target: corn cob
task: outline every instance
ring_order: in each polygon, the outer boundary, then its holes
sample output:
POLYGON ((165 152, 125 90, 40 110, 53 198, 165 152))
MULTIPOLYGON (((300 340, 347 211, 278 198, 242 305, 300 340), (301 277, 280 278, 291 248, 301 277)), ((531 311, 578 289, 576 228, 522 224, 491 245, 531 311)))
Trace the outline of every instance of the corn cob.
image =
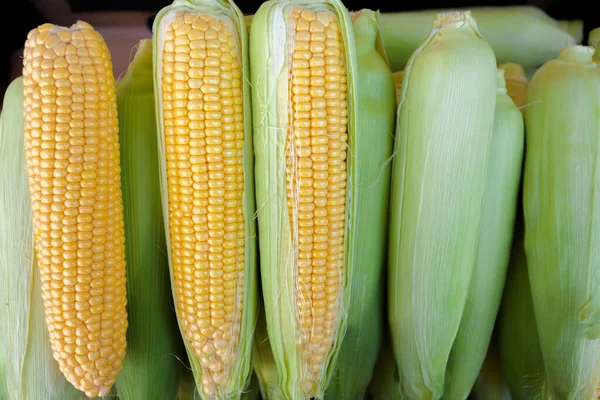
POLYGON ((396 130, 396 142, 392 181, 389 253, 389 314, 394 350, 398 364, 402 397, 437 400, 443 395, 447 362, 462 320, 472 275, 476 264, 477 244, 484 210, 482 206, 485 192, 486 169, 494 125, 494 112, 496 104, 496 61, 492 49, 481 36, 469 11, 439 14, 429 37, 414 53, 405 71, 396 130))
MULTIPOLYGON (((265 305, 266 323, 282 397, 288 399, 322 398, 332 376, 346 326, 344 314, 348 308, 348 290, 353 278, 354 259, 358 257, 355 226, 364 216, 356 205, 364 201, 358 185, 349 185, 353 178, 358 179, 353 156, 357 150, 369 154, 369 148, 359 148, 356 136, 357 79, 356 50, 350 15, 339 0, 311 1, 299 3, 275 0, 264 2, 253 19, 251 34, 251 63, 253 92, 255 145, 257 168, 257 201, 261 208, 258 214, 262 286, 265 305), (349 203, 346 199, 355 199, 356 203, 349 203)), ((367 146, 379 146, 373 141, 365 140, 367 146)))
POLYGON ((157 137, 152 67, 152 42, 146 39, 139 43, 135 57, 117 87, 117 96, 119 117, 123 194, 125 221, 129 328, 127 333, 128 349, 117 384, 120 399, 168 400, 176 398, 181 372, 181 353, 183 348, 176 322, 169 282, 169 274, 159 187, 157 137))
POLYGON ((34 250, 32 213, 30 202, 24 146, 23 93, 23 80, 20 76, 10 84, 5 95, 2 115, 0 119, 0 230, 2 238, 12 238, 0 240, 0 275, 4 288, 0 292, 0 334, 4 348, 0 355, 0 364, 5 366, 0 377, 5 383, 4 393, 0 397, 6 400, 24 400, 47 399, 75 400, 80 399, 82 394, 65 379, 52 355, 48 333, 45 327, 40 272, 34 250))
POLYGON ((444 395, 452 399, 466 399, 470 392, 485 359, 501 299, 509 259, 516 213, 524 144, 523 120, 522 116, 507 93, 503 69, 497 69, 497 94, 493 132, 486 177, 486 182, 476 255, 468 295, 459 330, 454 341, 447 367, 444 395))
MULTIPOLYGON (((526 68, 535 67, 557 56, 561 48, 582 42, 583 28, 581 21, 559 24, 548 16, 542 10, 528 6, 503 6, 501 7, 473 7, 469 9, 477 22, 482 35, 494 50, 498 63, 515 62, 526 68)), ((386 49, 393 71, 402 70, 413 52, 426 37, 436 16, 441 10, 390 13, 382 13, 381 23, 386 49)))
POLYGON ((513 63, 505 63, 497 66, 504 71, 504 76, 506 84, 506 89, 515 106, 521 111, 522 115, 524 115, 525 109, 525 104, 526 90, 528 81, 524 70, 520 65, 513 63))
POLYGON ((545 382, 544 363, 541 352, 540 345, 533 306, 524 246, 524 235, 523 216, 520 206, 515 229, 515 233, 505 288, 497 323, 499 354, 501 369, 509 387, 512 400, 528 400, 548 397, 543 395, 545 382))
POLYGON ((387 231, 389 186, 396 110, 394 83, 385 52, 379 28, 379 13, 366 9, 352 14, 355 39, 358 73, 356 77, 358 84, 355 90, 358 100, 357 111, 360 116, 355 126, 353 160, 355 171, 353 179, 358 190, 352 200, 359 212, 354 225, 356 243, 361 243, 353 252, 352 258, 355 264, 349 289, 346 317, 346 330, 339 352, 339 356, 331 382, 327 389, 325 399, 360 400, 364 398, 377 358, 384 326, 383 304, 385 251, 387 242, 387 231))
POLYGON ((256 317, 256 240, 252 145, 248 64, 247 30, 243 16, 234 3, 217 0, 175 0, 171 5, 162 9, 155 20, 153 41, 156 109, 158 119, 161 186, 172 286, 179 325, 201 398, 239 398, 249 383, 251 371, 251 355, 253 331, 256 317))
POLYGON ((526 128, 527 154, 524 172, 525 247, 534 307, 550 395, 554 398, 587 399, 593 397, 600 372, 600 350, 597 339, 600 335, 597 315, 600 307, 600 298, 595 294, 600 281, 600 247, 596 246, 600 225, 596 213, 596 207, 600 207, 599 157, 600 123, 600 66, 592 61, 593 47, 573 46, 562 50, 558 58, 547 63, 536 72, 529 85, 527 95, 526 128))
POLYGON ((53 354, 67 380, 90 397, 108 395, 121 368, 126 348, 127 315, 126 310, 126 283, 122 205, 120 179, 117 106, 110 53, 102 37, 89 24, 80 21, 69 28, 45 24, 31 31, 25 44, 23 66, 26 161, 32 202, 36 256, 40 265, 45 313, 53 354))

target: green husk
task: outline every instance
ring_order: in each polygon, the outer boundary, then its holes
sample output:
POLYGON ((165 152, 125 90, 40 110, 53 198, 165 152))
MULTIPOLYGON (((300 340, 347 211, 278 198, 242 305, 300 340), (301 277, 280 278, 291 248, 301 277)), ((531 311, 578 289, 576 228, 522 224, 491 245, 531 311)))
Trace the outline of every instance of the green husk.
POLYGON ((512 400, 527 400, 543 398, 544 372, 544 361, 542 357, 534 312, 524 247, 524 232, 523 217, 521 207, 519 207, 514 239, 506 282, 497 324, 499 354, 502 373, 509 387, 512 400))
MULTIPOLYGON (((223 0, 174 0, 172 4, 161 9, 154 20, 153 29, 153 52, 154 86, 158 132, 159 165, 163 214, 165 220, 167 249, 172 283, 173 279, 172 253, 168 220, 169 211, 162 101, 162 41, 164 24, 168 23, 173 14, 179 11, 206 12, 221 18, 228 18, 236 31, 240 53, 240 62, 242 70, 242 89, 244 116, 244 145, 243 154, 244 176, 243 209, 245 224, 245 245, 243 303, 240 334, 241 338, 236 349, 237 358, 226 382, 218 385, 216 397, 220 399, 239 399, 249 386, 251 377, 251 357, 253 338, 256 320, 257 296, 257 269, 256 226, 255 217, 256 209, 254 191, 254 171, 251 102, 249 79, 248 34, 246 23, 243 14, 234 2, 223 0)), ((200 363, 183 334, 181 323, 178 315, 179 325, 200 397, 205 400, 211 399, 202 388, 202 369, 200 363)))
POLYGON ((0 235, 0 279, 4 287, 0 290, 0 335, 3 347, 0 353, 4 398, 8 400, 75 400, 85 398, 83 394, 72 386, 64 377, 53 357, 46 327, 42 296, 40 271, 35 257, 33 223, 25 157, 23 105, 24 99, 23 79, 19 77, 10 84, 5 94, 0 122, 0 235))
POLYGON ((510 392, 501 370, 496 336, 492 336, 486 357, 472 391, 474 400, 511 400, 510 392))
MULTIPOLYGON (((346 318, 344 314, 348 310, 349 286, 352 282, 360 243, 357 239, 356 221, 363 217, 358 206, 364 188, 354 183, 357 178, 356 151, 363 151, 368 155, 369 149, 358 149, 356 136, 358 109, 356 82, 357 73, 356 50, 351 17, 340 0, 323 0, 289 1, 271 0, 262 4, 252 21, 250 36, 255 149, 256 157, 256 192, 259 209, 258 215, 262 286, 265 306, 265 319, 274 361, 277 371, 277 385, 284 399, 322 399, 334 372, 343 337, 346 332, 346 318), (304 366, 299 342, 296 312, 295 293, 296 287, 294 253, 290 222, 288 217, 284 146, 287 134, 288 92, 287 84, 288 74, 285 43, 287 24, 285 7, 293 4, 314 9, 328 9, 337 16, 346 54, 348 79, 347 83, 348 127, 349 145, 347 163, 347 185, 346 226, 343 283, 341 293, 341 309, 333 343, 323 362, 321 372, 314 387, 305 392, 301 387, 304 366)), ((373 141, 367 141, 367 146, 379 146, 373 141)))
POLYGON ((444 393, 444 397, 450 399, 465 399, 471 391, 486 356, 502 295, 510 255, 520 182, 524 143, 524 125, 522 115, 507 93, 504 76, 504 70, 498 68, 497 79, 498 84, 493 133, 486 178, 485 190, 474 269, 460 327, 452 348, 448 362, 444 393))
POLYGON ((524 171, 524 195, 525 247, 533 302, 550 396, 557 399, 588 399, 593 397, 600 372, 600 348, 597 341, 600 336, 600 297, 597 289, 600 284, 600 248, 597 244, 600 239, 600 221, 597 214, 600 207, 600 159, 600 66, 592 61, 593 47, 573 46, 562 50, 558 58, 547 63, 536 72, 530 83, 527 94, 526 129, 527 154, 524 171))
POLYGON ((385 272, 390 173, 396 108, 394 82, 385 53, 379 28, 379 13, 364 8, 353 16, 358 72, 357 77, 358 119, 355 131, 355 149, 354 156, 356 172, 354 178, 358 191, 353 200, 359 213, 354 225, 356 246, 353 250, 355 264, 348 294, 347 329, 341 346, 337 364, 331 383, 327 389, 325 399, 362 400, 367 390, 378 354, 384 327, 383 301, 385 272))
POLYGON ((496 61, 493 51, 480 34, 471 12, 439 14, 429 37, 413 54, 405 71, 397 122, 395 155, 393 167, 389 251, 389 317, 395 354, 399 370, 400 390, 403 397, 426 400, 439 398, 443 396, 448 360, 463 317, 476 260, 480 226, 485 217, 483 205, 488 160, 491 149, 496 101, 496 61))
POLYGON ((597 48, 599 43, 600 43, 600 27, 597 28, 593 29, 592 29, 589 34, 588 39, 588 46, 593 46, 591 47, 597 48))
MULTIPOLYGON (((526 68, 535 67, 557 56, 563 47, 580 43, 583 36, 583 27, 581 22, 558 23, 538 8, 527 6, 498 6, 496 7, 473 7, 469 8, 480 29, 481 34, 494 50, 498 63, 515 62, 526 68)), ((402 70, 412 54, 428 35, 437 13, 451 10, 426 10, 412 12, 382 13, 381 20, 386 49, 393 71, 402 70)))
POLYGON ((399 105, 400 101, 400 97, 402 86, 404 75, 404 71, 398 71, 393 73, 393 78, 395 86, 396 96, 396 105, 399 105))
POLYGON ((266 400, 277 399, 283 399, 282 390, 279 384, 279 375, 271 347, 267 330, 267 325, 263 298, 262 293, 260 295, 257 326, 255 333, 255 341, 253 349, 253 358, 254 368, 259 384, 262 398, 266 400))
POLYGON ((125 220, 128 309, 127 351, 122 370, 116 382, 120 398, 124 400, 162 400, 175 399, 182 367, 183 347, 177 327, 169 280, 169 271, 160 196, 160 187, 158 173, 158 156, 152 70, 152 41, 147 39, 139 42, 136 54, 125 75, 117 87, 124 211, 125 220))

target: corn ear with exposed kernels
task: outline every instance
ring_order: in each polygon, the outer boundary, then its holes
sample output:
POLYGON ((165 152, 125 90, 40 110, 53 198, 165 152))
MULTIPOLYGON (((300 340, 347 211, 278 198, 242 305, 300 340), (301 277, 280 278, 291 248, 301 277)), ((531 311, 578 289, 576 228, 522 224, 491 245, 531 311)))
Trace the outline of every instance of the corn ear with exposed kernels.
POLYGON ((24 105, 23 80, 20 76, 10 84, 5 94, 0 123, 0 237, 11 240, 0 240, 0 279, 4 287, 0 290, 0 335, 4 348, 0 355, 0 380, 4 386, 0 398, 7 400, 50 399, 80 400, 83 394, 74 388, 63 376, 52 354, 48 332, 46 328, 42 295, 40 271, 34 249, 33 224, 25 156, 23 111, 24 105))
POLYGON ((46 23, 30 31, 25 42, 23 64, 25 141, 28 179, 32 202, 36 256, 40 267, 45 314, 53 354, 67 380, 90 397, 108 395, 121 369, 126 350, 127 311, 123 208, 121 188, 117 106, 111 56, 102 36, 89 24, 80 21, 68 28, 46 23))
POLYGON ((358 72, 356 78, 357 113, 361 117, 356 121, 352 159, 354 166, 353 182, 356 188, 353 193, 352 202, 358 211, 354 225, 356 247, 350 250, 354 266, 347 296, 346 329, 330 384, 327 389, 325 399, 363 399, 367 390, 377 358, 386 321, 384 313, 385 271, 390 174, 396 111, 394 83, 385 52, 379 26, 379 13, 368 9, 351 14, 355 39, 358 72))
POLYGON ((525 112, 525 100, 528 81, 524 70, 520 65, 513 63, 505 63, 497 66, 504 71, 504 76, 506 84, 506 89, 515 106, 521 111, 523 116, 525 112))
POLYGON ((485 217, 483 208, 488 160, 491 148, 496 102, 496 60, 492 49, 480 34, 471 12, 439 13, 430 35, 414 53, 405 71, 396 130, 395 157, 393 161, 389 251, 388 304, 393 346, 399 370, 401 396, 410 398, 438 399, 443 396, 449 357, 462 321, 474 270, 481 225, 485 217))
MULTIPOLYGON (((297 2, 273 0, 263 3, 254 17, 250 34, 256 164, 256 175, 261 272, 266 324, 277 373, 277 383, 284 399, 322 398, 332 378, 346 326, 349 296, 359 244, 354 227, 364 216, 357 206, 365 189, 354 182, 358 178, 354 156, 358 150, 357 126, 358 104, 356 49, 351 18, 343 4, 336 0, 297 2)), ((378 145, 365 139, 367 146, 378 145)))
POLYGON ((600 221, 596 215, 600 206, 600 174, 597 170, 600 162, 600 66, 592 61, 594 48, 585 46, 572 46, 562 50, 560 56, 538 69, 530 82, 527 93, 526 130, 526 160, 524 168, 524 189, 525 249, 534 306, 549 393, 554 398, 594 398, 600 374, 599 320, 600 304, 597 288, 600 283, 600 247, 596 245, 600 237, 600 221))
POLYGON ((252 338, 256 317, 256 242, 253 151, 252 146, 247 30, 243 15, 234 3, 217 0, 176 0, 158 13, 153 26, 153 57, 156 110, 158 121, 161 188, 172 288, 178 321, 200 395, 203 399, 240 397, 250 383, 252 338))
POLYGON ((144 39, 138 44, 135 56, 117 87, 117 97, 119 117, 124 211, 125 219, 128 308, 129 327, 127 332, 128 350, 117 383, 119 397, 124 400, 175 400, 182 368, 183 347, 180 334, 177 328, 171 293, 164 227, 160 197, 160 185, 158 173, 158 157, 152 62, 152 40, 144 39))
POLYGON ((497 323, 499 357, 502 373, 508 385, 512 399, 517 400, 527 400, 544 398, 545 375, 544 362, 541 351, 533 304, 524 245, 524 231, 522 207, 519 207, 511 256, 503 297, 497 323))
POLYGON ((493 133, 490 147, 476 255, 468 295, 459 329, 453 344, 447 366, 445 383, 444 396, 454 399, 466 399, 471 391, 485 358, 500 304, 509 261, 518 201, 518 193, 521 177, 524 142, 524 128, 523 117, 507 93, 503 69, 498 69, 496 74, 497 90, 493 133))

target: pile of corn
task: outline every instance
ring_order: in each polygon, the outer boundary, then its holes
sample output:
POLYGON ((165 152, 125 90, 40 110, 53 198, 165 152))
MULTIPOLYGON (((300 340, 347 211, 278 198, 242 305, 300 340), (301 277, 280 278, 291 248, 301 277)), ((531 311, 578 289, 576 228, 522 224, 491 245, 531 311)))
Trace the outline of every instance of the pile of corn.
POLYGON ((0 128, 0 400, 54 400, 100 398, 131 400, 215 399, 318 400, 406 399, 413 400, 516 399, 591 400, 600 397, 600 224, 600 46, 600 28, 585 37, 581 21, 557 21, 533 7, 494 7, 381 14, 373 10, 348 11, 340 0, 267 0, 253 16, 244 16, 233 2, 224 0, 176 0, 156 14, 152 37, 140 42, 124 77, 114 80, 110 51, 98 31, 82 20, 69 27, 46 24, 31 30, 24 43, 22 76, 12 83, 4 97, 0 128))

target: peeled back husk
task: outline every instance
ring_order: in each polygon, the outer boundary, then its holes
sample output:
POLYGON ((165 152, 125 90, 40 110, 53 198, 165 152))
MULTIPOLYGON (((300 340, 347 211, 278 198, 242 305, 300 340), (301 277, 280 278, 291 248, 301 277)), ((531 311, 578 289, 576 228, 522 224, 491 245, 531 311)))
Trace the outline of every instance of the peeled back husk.
POLYGON ((481 35, 469 11, 439 14, 429 37, 413 54, 406 68, 397 120, 395 155, 393 165, 389 249, 389 317, 395 355, 397 359, 402 397, 437 400, 443 396, 449 357, 462 320, 477 257, 477 249, 482 221, 487 166, 490 158, 496 100, 496 60, 492 49, 481 35))
POLYGON ((600 284, 600 246, 596 245, 600 237, 600 220, 597 215, 600 205, 600 102, 600 66, 592 61, 593 47, 573 46, 562 50, 560 56, 541 67, 532 78, 527 92, 526 131, 526 160, 524 170, 524 193, 525 247, 533 302, 550 396, 560 399, 587 399, 594 396, 600 373, 600 317, 600 297, 597 289, 600 284))

